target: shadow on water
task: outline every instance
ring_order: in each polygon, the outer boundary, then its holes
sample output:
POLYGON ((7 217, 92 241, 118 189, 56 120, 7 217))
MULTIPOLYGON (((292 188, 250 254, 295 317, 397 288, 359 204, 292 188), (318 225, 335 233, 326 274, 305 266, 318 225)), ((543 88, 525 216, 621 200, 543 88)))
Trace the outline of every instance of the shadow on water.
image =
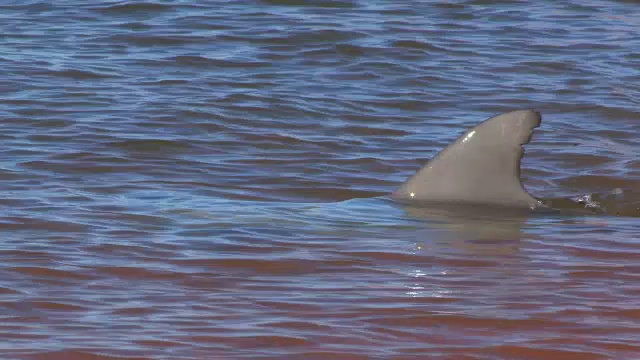
POLYGON ((450 205, 431 207, 426 207, 402 205, 400 206, 408 217, 425 223, 429 229, 429 241, 440 244, 447 244, 465 252, 477 254, 490 253, 494 255, 511 255, 517 251, 519 243, 522 237, 522 229, 525 225, 529 217, 533 215, 529 212, 522 210, 474 205, 450 205))
POLYGON ((561 223, 568 220, 589 223, 594 216, 603 221, 602 217, 640 217, 640 193, 629 190, 616 189, 611 192, 570 197, 545 199, 541 201, 547 208, 542 207, 533 211, 523 209, 499 207, 475 204, 438 204, 434 206, 422 206, 414 204, 396 204, 408 218, 423 222, 428 231, 425 241, 448 246, 477 255, 513 255, 517 252, 522 239, 529 236, 522 230, 528 227, 528 223, 549 220, 561 223))

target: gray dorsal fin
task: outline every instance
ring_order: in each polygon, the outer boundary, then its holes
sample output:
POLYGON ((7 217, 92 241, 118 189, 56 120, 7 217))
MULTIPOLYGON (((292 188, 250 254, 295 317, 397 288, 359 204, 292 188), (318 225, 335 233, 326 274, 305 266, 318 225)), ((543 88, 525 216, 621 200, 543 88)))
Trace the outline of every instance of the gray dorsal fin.
POLYGON ((394 192, 393 197, 402 201, 417 201, 427 203, 467 203, 534 208, 539 202, 527 193, 523 187, 520 178, 520 161, 524 151, 522 145, 529 142, 533 129, 540 125, 541 118, 539 112, 532 110, 519 110, 492 117, 466 132, 445 148, 414 175, 406 181, 394 192))

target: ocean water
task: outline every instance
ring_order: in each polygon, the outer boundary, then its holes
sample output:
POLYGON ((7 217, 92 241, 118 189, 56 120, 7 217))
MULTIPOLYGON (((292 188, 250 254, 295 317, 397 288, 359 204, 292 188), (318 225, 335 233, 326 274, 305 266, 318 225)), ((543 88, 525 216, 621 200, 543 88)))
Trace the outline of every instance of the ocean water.
POLYGON ((478 0, 443 1, 315 0, 216 1, 67 1, 5 1, 0 4, 0 358, 5 359, 628 359, 640 357, 640 7, 632 1, 499 2, 478 0), (464 130, 493 115, 522 108, 536 108, 544 118, 527 147, 522 167, 524 186, 537 198, 585 210, 570 214, 533 214, 526 216, 468 216, 396 204, 386 196, 464 130))

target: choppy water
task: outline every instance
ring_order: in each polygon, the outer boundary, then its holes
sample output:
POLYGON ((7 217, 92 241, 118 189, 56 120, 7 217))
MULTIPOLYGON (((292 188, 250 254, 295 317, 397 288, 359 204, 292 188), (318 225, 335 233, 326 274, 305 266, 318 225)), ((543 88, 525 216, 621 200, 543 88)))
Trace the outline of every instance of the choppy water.
POLYGON ((626 359, 640 356, 640 219, 632 216, 640 202, 640 6, 630 1, 563 1, 538 3, 475 1, 385 1, 295 0, 176 2, 5 1, 0 4, 0 228, 0 352, 2 359, 429 359, 626 359), (538 215, 527 218, 464 218, 400 207, 384 197, 464 129, 496 113, 533 106, 545 116, 526 152, 523 172, 527 188, 539 198, 581 198, 588 204, 608 208, 601 215, 538 215))

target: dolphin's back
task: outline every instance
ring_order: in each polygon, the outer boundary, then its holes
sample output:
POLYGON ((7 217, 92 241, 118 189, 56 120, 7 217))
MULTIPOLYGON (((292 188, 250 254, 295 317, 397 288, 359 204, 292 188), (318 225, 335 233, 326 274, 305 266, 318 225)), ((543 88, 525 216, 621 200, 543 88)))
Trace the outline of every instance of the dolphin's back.
POLYGON ((541 118, 539 113, 533 110, 519 110, 492 117, 466 132, 455 141, 444 149, 404 183, 394 192, 393 197, 401 201, 414 201, 426 203, 467 203, 514 207, 525 207, 532 208, 538 205, 538 201, 525 191, 520 180, 520 161, 524 151, 522 145, 528 143, 534 128, 540 125, 541 118))

